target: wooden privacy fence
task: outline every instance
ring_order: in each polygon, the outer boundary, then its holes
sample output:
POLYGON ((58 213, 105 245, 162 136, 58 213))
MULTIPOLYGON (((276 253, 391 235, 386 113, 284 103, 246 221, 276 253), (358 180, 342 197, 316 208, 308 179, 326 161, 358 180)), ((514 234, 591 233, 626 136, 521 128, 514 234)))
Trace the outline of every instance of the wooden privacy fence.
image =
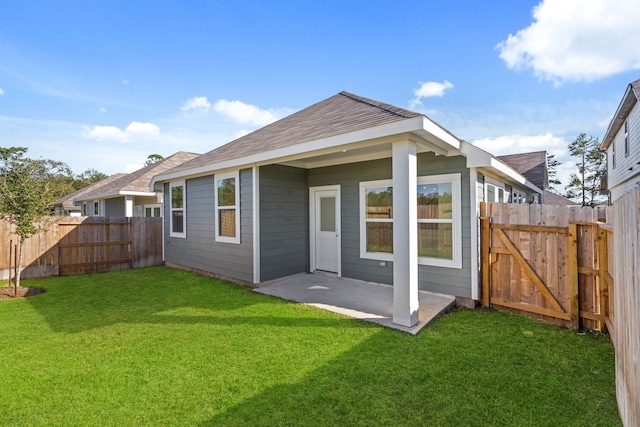
MULTIPOLYGON (((22 278, 44 277, 75 274, 159 265, 162 261, 162 218, 90 217, 61 217, 52 219, 45 232, 34 235, 25 241, 23 252, 23 267, 22 278)), ((10 240, 15 245, 19 240, 9 222, 0 220, 0 279, 5 280, 9 278, 9 265, 15 266, 15 256, 9 257, 14 250, 10 246, 10 240)))
POLYGON ((583 327, 605 331, 610 308, 609 295, 610 275, 608 271, 610 248, 612 243, 605 225, 598 223, 598 213, 596 209, 541 205, 529 205, 481 203, 481 233, 482 305, 502 307, 576 329, 583 327))
POLYGON ((613 266, 615 293, 609 296, 614 305, 610 315, 614 330, 610 331, 615 350, 616 368, 616 392, 620 416, 625 426, 640 426, 640 264, 640 187, 638 183, 635 189, 614 201, 610 217, 613 225, 613 257, 609 257, 609 266, 613 266))

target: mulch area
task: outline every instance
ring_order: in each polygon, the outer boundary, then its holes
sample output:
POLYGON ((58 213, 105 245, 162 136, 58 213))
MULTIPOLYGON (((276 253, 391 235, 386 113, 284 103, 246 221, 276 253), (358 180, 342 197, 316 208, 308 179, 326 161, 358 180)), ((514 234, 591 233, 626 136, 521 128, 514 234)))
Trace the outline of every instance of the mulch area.
POLYGON ((45 292, 45 289, 36 287, 26 287, 22 286, 17 289, 17 296, 15 292, 15 288, 12 286, 10 287, 0 287, 0 300, 18 298, 32 296, 41 294, 45 292))

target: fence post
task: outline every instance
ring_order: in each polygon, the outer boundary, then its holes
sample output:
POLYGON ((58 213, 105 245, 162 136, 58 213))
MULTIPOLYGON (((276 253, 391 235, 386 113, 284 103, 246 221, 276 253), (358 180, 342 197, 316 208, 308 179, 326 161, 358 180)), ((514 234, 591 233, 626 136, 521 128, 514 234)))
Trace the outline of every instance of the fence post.
POLYGON ((602 227, 598 227, 599 233, 598 262, 599 297, 599 314, 598 329, 602 332, 606 332, 606 319, 608 318, 609 298, 609 293, 608 284, 606 276, 608 272, 608 254, 607 250, 608 246, 608 241, 607 230, 602 227))
POLYGON ((568 244, 568 275, 570 295, 570 315, 571 329, 576 330, 580 330, 580 318, 579 295, 578 266, 578 259, 577 228, 577 224, 573 223, 569 223, 568 244))
POLYGON ((481 225, 481 262, 482 292, 481 301, 483 307, 490 307, 490 218, 484 217, 480 217, 481 225))

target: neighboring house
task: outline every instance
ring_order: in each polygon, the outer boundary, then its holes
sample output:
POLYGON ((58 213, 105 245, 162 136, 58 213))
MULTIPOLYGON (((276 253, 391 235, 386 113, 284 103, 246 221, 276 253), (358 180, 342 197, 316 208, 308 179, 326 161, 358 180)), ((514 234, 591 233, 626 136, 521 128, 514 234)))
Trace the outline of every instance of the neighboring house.
POLYGON ((99 193, 113 182, 127 175, 124 173, 118 173, 93 183, 81 189, 67 195, 54 205, 55 214, 61 216, 82 216, 82 206, 74 204, 75 197, 79 198, 87 194, 94 194, 99 193))
POLYGON ((80 209, 80 216, 107 216, 130 217, 154 217, 162 215, 162 191, 149 191, 149 185, 153 176, 164 172, 198 156, 198 154, 186 152, 178 152, 164 159, 129 174, 124 174, 116 179, 110 179, 111 177, 99 182, 100 186, 91 186, 86 189, 80 190, 80 194, 73 197, 73 201, 80 209))
POLYGON ((567 206, 581 207, 582 205, 572 200, 560 195, 554 193, 546 190, 544 192, 544 204, 548 205, 567 206))
MULTIPOLYGON (((535 152, 521 153, 509 155, 497 156, 498 159, 504 162, 526 178, 533 184, 539 188, 545 190, 549 187, 548 182, 548 172, 547 155, 546 151, 537 151, 535 152)), ((522 196, 515 192, 508 201, 511 203, 545 203, 544 197, 546 193, 543 193, 541 199, 532 199, 522 200, 522 196)))
POLYGON ((607 153, 607 173, 606 182, 610 195, 610 201, 613 202, 622 195, 633 188, 640 180, 640 105, 638 101, 640 97, 640 79, 629 84, 620 104, 617 109, 602 140, 601 149, 607 153))
POLYGON ((484 199, 484 186, 488 179, 502 183, 532 199, 543 191, 496 157, 456 137, 424 115, 345 92, 336 95, 255 131, 153 178, 151 189, 164 192, 165 260, 168 265, 189 269, 250 285, 300 273, 317 272, 394 285, 393 322, 412 327, 418 320, 418 288, 478 300, 478 202, 484 199))

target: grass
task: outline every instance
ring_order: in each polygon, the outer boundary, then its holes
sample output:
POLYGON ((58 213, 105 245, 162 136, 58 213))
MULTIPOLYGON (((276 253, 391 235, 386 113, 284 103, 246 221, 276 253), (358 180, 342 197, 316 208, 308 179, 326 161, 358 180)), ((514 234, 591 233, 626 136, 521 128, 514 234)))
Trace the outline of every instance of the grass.
POLYGON ((614 351, 607 337, 576 333, 522 317, 486 310, 458 311, 441 318, 421 332, 417 337, 316 309, 253 293, 248 289, 162 266, 144 269, 24 281, 24 285, 45 287, 47 294, 18 300, 0 301, 1 340, 0 345, 0 425, 179 425, 212 426, 243 425, 484 426, 620 425, 615 398, 614 351))

